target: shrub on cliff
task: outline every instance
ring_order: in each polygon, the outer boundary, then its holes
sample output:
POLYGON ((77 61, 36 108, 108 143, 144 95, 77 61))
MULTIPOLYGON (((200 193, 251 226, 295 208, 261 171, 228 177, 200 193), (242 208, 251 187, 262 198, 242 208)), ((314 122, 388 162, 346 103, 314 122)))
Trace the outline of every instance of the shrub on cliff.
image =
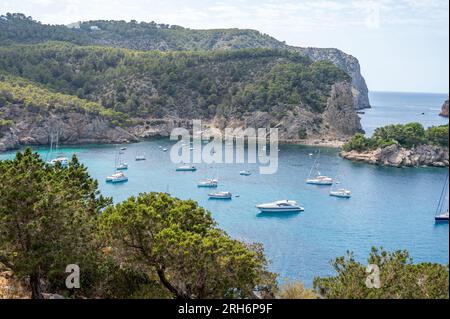
POLYGON ((424 263, 414 264, 406 251, 388 252, 382 249, 372 248, 367 263, 373 265, 371 272, 366 272, 366 266, 355 260, 352 253, 348 253, 347 257, 339 257, 332 263, 337 275, 333 277, 315 277, 314 282, 314 288, 321 297, 333 299, 399 299, 449 299, 449 267, 440 264, 424 263))
POLYGON ((448 133, 448 125, 430 127, 426 131, 420 123, 413 122, 406 124, 389 125, 382 127, 376 129, 371 137, 369 138, 359 133, 353 136, 351 140, 342 146, 344 151, 349 151, 354 150, 361 152, 377 148, 382 148, 394 144, 398 144, 403 147, 408 148, 424 144, 431 144, 441 146, 448 146, 449 142, 448 133))
POLYGON ((426 133, 426 137, 428 141, 432 144, 442 146, 449 146, 449 125, 447 124, 448 125, 437 126, 433 126, 427 129, 426 133))

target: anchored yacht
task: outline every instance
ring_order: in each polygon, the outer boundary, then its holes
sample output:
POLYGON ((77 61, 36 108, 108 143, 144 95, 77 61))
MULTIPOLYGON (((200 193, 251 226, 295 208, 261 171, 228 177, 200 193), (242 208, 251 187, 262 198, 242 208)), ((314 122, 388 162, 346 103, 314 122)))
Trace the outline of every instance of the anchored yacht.
POLYGON ((262 212, 293 212, 304 211, 303 207, 299 206, 297 202, 292 200, 280 200, 275 202, 262 204, 255 206, 262 212))
POLYGON ((217 187, 218 185, 218 180, 216 179, 203 179, 198 182, 198 187, 213 188, 217 187))
POLYGON ((232 194, 230 192, 226 191, 220 191, 222 192, 217 192, 208 194, 208 197, 211 199, 230 199, 232 198, 232 194))
POLYGON ((125 182, 128 181, 128 177, 125 176, 123 172, 117 172, 106 178, 106 182, 115 183, 125 182))

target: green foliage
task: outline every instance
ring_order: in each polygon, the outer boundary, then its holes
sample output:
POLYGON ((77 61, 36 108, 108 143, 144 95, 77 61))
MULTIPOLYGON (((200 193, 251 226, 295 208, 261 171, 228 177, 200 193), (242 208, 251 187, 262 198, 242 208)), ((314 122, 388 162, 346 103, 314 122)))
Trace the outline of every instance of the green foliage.
POLYGON ((449 267, 439 264, 425 263, 413 264, 411 259, 406 251, 387 252, 381 249, 372 248, 372 251, 368 259, 367 263, 377 265, 380 271, 380 288, 368 288, 366 284, 366 280, 369 274, 366 271, 366 266, 356 261, 350 252, 347 257, 339 257, 333 262, 333 266, 337 274, 335 277, 321 278, 317 276, 314 280, 314 288, 321 297, 332 299, 418 299, 449 299, 449 267))
POLYGON ((447 146, 448 148, 449 142, 449 125, 447 124, 448 125, 437 126, 433 126, 427 129, 425 135, 426 135, 426 139, 432 144, 442 146, 447 146))
POLYGON ((157 276, 164 287, 175 297, 188 298, 250 298, 255 290, 271 292, 276 286, 273 275, 266 270, 267 262, 259 245, 248 245, 232 239, 222 231, 217 228, 209 213, 192 201, 182 201, 165 194, 150 193, 132 197, 114 207, 108 208, 101 216, 101 232, 108 237, 110 245, 122 265, 133 267, 150 276, 157 276))
POLYGON ((349 81, 349 76, 329 62, 319 62, 313 63, 303 55, 285 50, 247 49, 231 51, 197 52, 174 52, 164 53, 156 51, 142 52, 120 49, 76 45, 52 42, 38 45, 16 45, 0 48, 0 68, 6 72, 39 83, 52 90, 68 94, 99 103, 105 108, 135 116, 148 116, 159 118, 169 115, 187 118, 211 118, 217 115, 238 117, 256 110, 266 111, 282 117, 289 110, 296 106, 308 108, 316 112, 323 112, 332 84, 339 81, 349 81))
POLYGON ((358 133, 357 132, 350 140, 350 141, 345 144, 344 144, 343 148, 346 152, 347 151, 355 150, 360 152, 369 149, 370 141, 370 139, 365 137, 364 134, 358 133))
POLYGON ((12 269, 18 278, 29 278, 34 299, 41 297, 41 280, 46 280, 50 291, 64 291, 65 267, 69 264, 78 264, 84 273, 81 289, 75 293, 86 293, 90 288, 96 272, 96 251, 93 245, 93 230, 96 225, 95 220, 100 210, 110 203, 110 199, 102 197, 98 191, 96 181, 90 178, 85 167, 78 162, 77 158, 73 157, 68 168, 63 168, 59 165, 53 166, 45 164, 39 157, 28 148, 22 153, 17 153, 16 158, 12 160, 0 161, 0 175, 2 179, 0 186, 0 261, 12 269))
POLYGON ((238 49, 259 47, 272 48, 281 48, 286 45, 269 36, 254 30, 228 29, 202 30, 193 30, 174 25, 129 21, 90 21, 81 23, 78 28, 70 28, 60 25, 48 25, 42 24, 20 13, 9 13, 0 17, 0 43, 36 43, 50 41, 64 41, 82 45, 97 44, 116 47, 131 48, 138 50, 199 50, 238 49), (100 30, 92 30, 93 25, 100 30))
MULTIPOLYGON (((0 73, 0 99, 4 100, 4 105, 15 104, 20 105, 31 111, 42 111, 46 112, 50 111, 61 112, 73 111, 76 112, 85 112, 92 115, 99 115, 112 121, 116 121, 119 125, 126 122, 126 116, 121 113, 103 107, 98 103, 90 101, 73 96, 65 94, 54 92, 46 88, 21 78, 0 73)), ((4 121, 4 125, 10 125, 13 123, 4 121)), ((2 126, 0 121, 0 128, 2 126)))
POLYGON ((306 139, 307 137, 307 132, 305 128, 300 128, 298 131, 299 140, 300 139, 306 139))
POLYGON ((394 144, 398 144, 406 148, 411 148, 418 145, 425 144, 431 144, 441 146, 448 147, 449 143, 448 136, 448 124, 443 126, 431 127, 425 130, 421 124, 413 122, 406 124, 390 125, 376 129, 371 138, 367 138, 363 135, 359 133, 352 137, 353 138, 342 147, 346 151, 355 150, 361 152, 377 148, 383 148, 394 144))

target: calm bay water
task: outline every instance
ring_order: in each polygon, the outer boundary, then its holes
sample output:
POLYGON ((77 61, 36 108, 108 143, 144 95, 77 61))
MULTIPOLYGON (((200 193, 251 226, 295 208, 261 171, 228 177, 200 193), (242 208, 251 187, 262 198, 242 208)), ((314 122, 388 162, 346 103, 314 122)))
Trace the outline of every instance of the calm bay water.
MULTIPOLYGON (((148 141, 129 145, 122 158, 129 163, 128 183, 117 185, 107 184, 103 179, 113 172, 116 153, 114 146, 102 145, 81 146, 59 149, 67 156, 75 153, 83 163, 87 165, 92 176, 98 179, 102 193, 112 197, 118 202, 141 192, 162 191, 183 199, 193 199, 210 211, 220 227, 228 232, 232 237, 246 241, 263 243, 267 255, 271 261, 270 269, 280 274, 280 279, 289 278, 303 281, 307 286, 311 286, 314 276, 333 275, 330 260, 345 254, 347 250, 353 251, 358 260, 365 261, 372 246, 382 246, 388 249, 407 249, 416 262, 427 261, 447 264, 449 260, 449 224, 436 224, 433 218, 448 169, 428 168, 386 168, 345 161, 339 158, 335 149, 321 148, 320 169, 323 174, 335 177, 339 175, 343 185, 352 191, 352 198, 346 200, 328 196, 329 188, 304 184, 314 160, 309 154, 317 152, 318 148, 293 145, 280 145, 278 173, 271 175, 258 175, 258 164, 199 164, 197 172, 175 172, 176 165, 170 162, 169 152, 162 152, 160 147, 171 147, 171 141, 165 139, 148 141), (305 211, 297 214, 259 214, 254 205, 281 199, 293 199, 305 206, 305 211), (211 190, 197 188, 197 180, 207 177, 219 177, 219 190, 227 190, 238 196, 229 201, 208 200, 207 193, 211 190), (147 160, 138 162, 134 160, 137 152, 146 154, 147 160), (249 169, 254 173, 247 177, 239 175, 239 170, 249 169)), ((385 121, 407 122, 414 112, 406 110, 403 117, 397 109, 401 106, 394 98, 392 110, 380 102, 373 103, 378 109, 368 110, 362 123, 368 126, 385 121), (391 112, 397 114, 394 120, 381 117, 391 112)), ((0 159, 13 158, 14 152, 0 154, 0 159)), ((434 114, 436 123, 430 120, 423 125, 436 125, 441 119, 434 114)), ((45 158, 49 150, 42 148, 37 150, 45 158)), ((386 101, 389 97, 379 96, 376 101, 386 101)), ((427 107, 438 109, 438 104, 427 107)), ((424 118, 417 116, 418 121, 424 118)))
POLYGON ((384 126, 390 124, 402 124, 410 122, 417 122, 421 123, 426 127, 434 125, 441 125, 448 124, 448 118, 438 116, 441 110, 442 105, 448 98, 448 94, 412 93, 382 92, 370 92, 369 97, 372 108, 364 110, 365 114, 361 116, 361 124, 369 137, 377 127, 384 126))

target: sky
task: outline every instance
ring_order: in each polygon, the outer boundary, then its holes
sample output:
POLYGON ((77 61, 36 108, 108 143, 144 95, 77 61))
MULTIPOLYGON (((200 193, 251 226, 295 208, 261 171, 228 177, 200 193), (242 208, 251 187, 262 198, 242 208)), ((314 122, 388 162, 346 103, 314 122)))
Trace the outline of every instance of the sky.
POLYGON ((224 0, 220 1, 202 0, 183 1, 179 0, 29 0, 0 0, 0 13, 19 12, 45 23, 54 24, 66 24, 78 21, 103 19, 114 20, 132 20, 172 24, 198 29, 223 28, 247 28, 259 30, 291 45, 307 47, 335 47, 358 58, 361 65, 361 70, 371 91, 424 92, 449 93, 449 0, 224 0))

